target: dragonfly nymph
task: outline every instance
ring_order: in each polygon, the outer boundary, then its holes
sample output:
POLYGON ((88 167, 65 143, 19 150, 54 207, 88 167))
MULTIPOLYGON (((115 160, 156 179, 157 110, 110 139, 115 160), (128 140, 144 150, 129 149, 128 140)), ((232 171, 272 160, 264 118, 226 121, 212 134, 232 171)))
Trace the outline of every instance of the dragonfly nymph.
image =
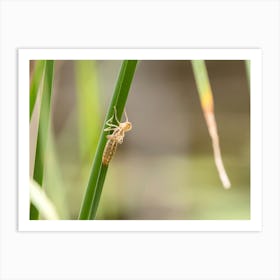
POLYGON ((125 118, 126 118, 125 122, 122 122, 122 123, 118 120, 117 115, 116 109, 114 106, 114 114, 106 123, 107 127, 103 130, 106 131, 112 131, 112 134, 106 136, 107 138, 107 142, 103 153, 102 162, 103 165, 108 165, 115 153, 117 148, 118 144, 122 144, 126 132, 131 130, 132 128, 132 123, 128 121, 128 117, 125 111, 125 118), (114 116, 116 120, 118 125, 112 123, 114 116))

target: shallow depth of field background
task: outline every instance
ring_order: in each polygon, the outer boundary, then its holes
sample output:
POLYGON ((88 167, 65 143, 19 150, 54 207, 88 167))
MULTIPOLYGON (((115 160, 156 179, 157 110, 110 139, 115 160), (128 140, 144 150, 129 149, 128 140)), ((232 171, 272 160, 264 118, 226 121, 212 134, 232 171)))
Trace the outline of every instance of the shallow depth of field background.
MULTIPOLYGON (((127 133, 123 143, 118 149, 109 167, 96 219, 250 219, 250 94, 244 61, 207 61, 206 63, 215 101, 215 112, 224 164, 232 185, 231 190, 224 190, 218 176, 213 157, 212 146, 200 104, 190 61, 139 61, 126 106, 128 116, 133 125, 133 130, 127 133)), ((48 162, 44 180, 46 192, 55 204, 62 219, 77 219, 89 176, 96 145, 122 61, 55 61, 54 88, 52 103, 51 143, 48 154, 48 162)), ((33 171, 38 113, 38 102, 30 126, 30 169, 33 171)), ((31 62, 31 78, 34 62, 31 62)))

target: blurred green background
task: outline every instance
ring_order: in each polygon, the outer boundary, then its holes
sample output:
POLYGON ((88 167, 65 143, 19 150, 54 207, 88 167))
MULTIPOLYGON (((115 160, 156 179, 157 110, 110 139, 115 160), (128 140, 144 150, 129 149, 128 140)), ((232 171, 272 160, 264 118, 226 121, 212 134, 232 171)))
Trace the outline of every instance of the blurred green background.
MULTIPOLYGON (((209 76, 214 96, 215 112, 224 164, 232 185, 231 190, 225 190, 220 182, 214 161, 211 141, 201 108, 190 61, 139 61, 126 106, 128 116, 133 125, 133 130, 127 133, 123 143, 118 149, 109 167, 96 219, 188 219, 192 220, 211 219, 250 219, 250 99, 249 88, 244 61, 206 61, 209 76)), ((43 187, 56 206, 61 219, 77 219, 85 189, 88 180, 96 146, 109 102, 114 90, 115 83, 120 69, 121 61, 55 61, 54 84, 51 108, 51 132, 49 138, 50 144, 47 151, 47 161, 43 187)), ((38 121, 39 103, 37 99, 30 125, 30 177, 33 169, 38 121)), ((35 61, 31 61, 30 76, 32 78, 35 61)))

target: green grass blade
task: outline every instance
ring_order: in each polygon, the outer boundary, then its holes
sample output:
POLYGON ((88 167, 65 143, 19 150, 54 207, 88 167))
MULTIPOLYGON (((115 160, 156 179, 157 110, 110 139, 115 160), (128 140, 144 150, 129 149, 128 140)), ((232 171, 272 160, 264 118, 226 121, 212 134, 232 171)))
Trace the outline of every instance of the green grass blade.
POLYGON ((93 202, 91 206, 90 213, 90 219, 95 219, 97 211, 101 196, 102 191, 108 168, 108 166, 102 165, 99 176, 98 177, 96 189, 94 195, 93 202))
POLYGON ((40 213, 45 219, 52 220, 58 220, 59 218, 58 214, 54 205, 50 199, 48 197, 44 191, 35 181, 31 180, 30 181, 30 199, 33 205, 35 205, 38 210, 39 208, 40 213))
POLYGON ((107 141, 106 136, 108 132, 104 132, 105 124, 108 119, 113 115, 114 111, 114 106, 116 106, 118 119, 121 119, 124 109, 137 64, 137 61, 133 60, 127 60, 123 61, 122 65, 116 85, 114 93, 112 97, 110 105, 104 122, 102 131, 99 140, 88 184, 82 204, 79 217, 82 220, 93 219, 97 210, 107 170, 107 166, 102 165, 102 159, 103 151, 105 147, 107 141))
POLYGON ((33 112, 37 96, 40 85, 42 79, 45 63, 45 61, 41 60, 39 60, 35 62, 35 66, 32 79, 30 85, 30 115, 29 119, 31 119, 33 112))
POLYGON ((231 184, 228 177, 223 164, 220 148, 218 132, 217 126, 215 118, 213 96, 211 87, 205 62, 204 60, 192 60, 191 62, 198 91, 202 109, 204 114, 210 136, 211 137, 215 163, 219 174, 220 179, 223 185, 226 189, 230 188, 231 184))
MULTIPOLYGON (((48 131, 50 116, 50 104, 51 100, 53 83, 54 65, 54 60, 47 60, 45 63, 45 67, 43 84, 43 88, 41 104, 40 111, 39 124, 36 149, 34 169, 33 178, 41 187, 43 182, 44 162, 44 158, 46 147, 48 135, 48 131)), ((36 208, 31 204, 30 211, 30 219, 34 220, 38 219, 39 214, 36 208)))
POLYGON ((75 66, 76 74, 75 72, 76 79, 76 83, 78 120, 79 142, 79 146, 81 158, 87 161, 93 158, 95 150, 97 145, 100 128, 100 105, 98 87, 98 83, 96 69, 96 61, 83 60, 81 61, 76 61, 75 66))

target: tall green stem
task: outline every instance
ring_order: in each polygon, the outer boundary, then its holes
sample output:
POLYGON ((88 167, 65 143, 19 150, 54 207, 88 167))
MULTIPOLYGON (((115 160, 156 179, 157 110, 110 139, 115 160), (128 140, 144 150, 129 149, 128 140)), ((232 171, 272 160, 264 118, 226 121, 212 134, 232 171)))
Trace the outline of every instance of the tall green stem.
POLYGON ((39 60, 35 62, 35 65, 34 72, 30 85, 30 108, 29 113, 30 111, 29 119, 31 119, 33 112, 36 100, 38 93, 39 88, 43 75, 44 70, 45 62, 44 60, 39 60))
POLYGON ((134 75, 136 69, 137 61, 135 60, 126 60, 123 61, 119 75, 111 101, 103 126, 103 128, 99 140, 87 187, 80 211, 79 218, 81 220, 94 219, 96 214, 102 190, 105 179, 108 166, 102 165, 102 159, 103 151, 105 147, 107 140, 106 138, 107 132, 103 132, 106 125, 106 121, 114 114, 114 107, 116 107, 118 119, 121 119, 124 109, 130 88, 134 75))
MULTIPOLYGON (((43 182, 44 165, 46 146, 47 142, 49 122, 50 116, 50 104, 51 100, 53 83, 54 65, 54 60, 47 60, 45 63, 45 71, 44 76, 42 97, 40 110, 39 125, 37 139, 36 151, 35 158, 34 171, 33 178, 41 187, 43 182)), ((30 220, 37 220, 39 216, 38 210, 31 204, 30 207, 30 220)))

